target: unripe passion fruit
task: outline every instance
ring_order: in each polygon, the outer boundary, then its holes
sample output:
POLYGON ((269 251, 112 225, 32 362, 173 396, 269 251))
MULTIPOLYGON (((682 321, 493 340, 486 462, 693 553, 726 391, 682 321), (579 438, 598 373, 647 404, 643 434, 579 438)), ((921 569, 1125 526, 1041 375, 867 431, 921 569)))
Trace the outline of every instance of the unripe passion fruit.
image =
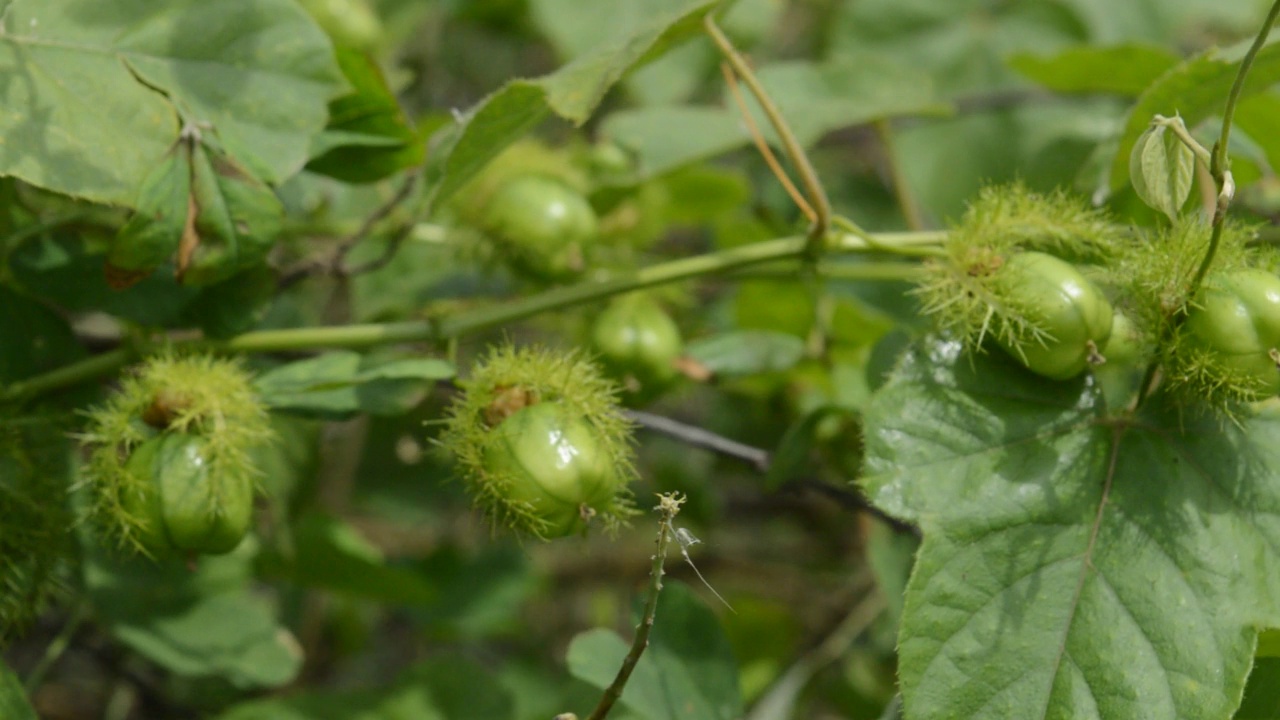
POLYGON ((218 554, 229 552, 239 545, 250 527, 253 502, 253 483, 247 475, 217 470, 205 438, 178 432, 160 434, 144 442, 135 449, 124 468, 137 479, 122 499, 126 510, 139 520, 137 538, 143 549, 156 558, 179 552, 218 554))
POLYGON ((492 521, 546 539, 573 534, 595 525, 610 531, 635 512, 627 485, 634 476, 629 423, 617 407, 614 387, 581 353, 503 346, 493 350, 473 370, 470 378, 461 383, 465 391, 455 399, 438 444, 453 456, 459 477, 464 480, 477 505, 484 509, 492 521))
POLYGON ((591 517, 607 510, 614 497, 623 486, 623 479, 615 470, 612 457, 601 448, 597 435, 588 424, 560 402, 540 402, 517 411, 491 430, 492 435, 483 454, 488 471, 504 483, 508 501, 525 504, 546 523, 540 533, 546 537, 559 537, 582 531, 591 517))
POLYGON ((584 196, 556 179, 540 175, 524 175, 509 180, 501 185, 489 200, 485 213, 485 226, 508 253, 514 267, 538 278, 553 280, 572 276, 584 270, 584 248, 598 233, 598 223, 596 214, 584 196))
POLYGON ((621 380, 629 393, 636 396, 649 396, 660 390, 676 376, 675 362, 682 353, 683 345, 678 327, 668 314, 652 300, 643 295, 615 299, 596 320, 592 329, 592 341, 607 372, 621 380))
POLYGON ((1222 372, 1241 384, 1248 395, 1263 397, 1276 395, 1280 389, 1280 279, 1270 273, 1256 269, 1244 269, 1207 279, 1197 295, 1182 327, 1183 349, 1201 353, 1222 372))
POLYGON ((1110 304, 1100 290, 1071 265, 1053 256, 1036 252, 1022 252, 1007 259, 999 270, 1001 286, 1017 314, 1029 330, 1014 337, 998 336, 997 342, 1032 372, 1057 380, 1070 379, 1085 370, 1106 344, 1111 334, 1113 313, 1110 304))

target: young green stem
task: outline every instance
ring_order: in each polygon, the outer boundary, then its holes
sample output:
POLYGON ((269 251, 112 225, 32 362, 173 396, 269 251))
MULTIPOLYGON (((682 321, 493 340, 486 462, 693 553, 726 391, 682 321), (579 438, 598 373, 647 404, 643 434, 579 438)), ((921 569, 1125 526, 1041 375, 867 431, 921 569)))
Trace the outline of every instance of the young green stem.
MULTIPOLYGON (((1244 82, 1256 56, 1265 42, 1280 13, 1280 0, 1274 0, 1257 36, 1242 60, 1231 89, 1224 109, 1221 135, 1211 152, 1210 171, 1218 190, 1217 201, 1212 220, 1212 228, 1207 250, 1189 286, 1187 300, 1194 298, 1201 284, 1211 268, 1222 234, 1227 211, 1235 193, 1235 184, 1230 169, 1228 147, 1235 109, 1243 89, 1244 82)), ((1134 408, 1141 407, 1151 393, 1158 374, 1158 364, 1154 361, 1146 370, 1134 408)), ((1161 339, 1160 347, 1166 346, 1173 331, 1186 315, 1180 314, 1171 319, 1172 324, 1161 339)))
POLYGON ((1228 146, 1235 111, 1247 76, 1256 56, 1264 44, 1280 13, 1280 0, 1274 1, 1257 36, 1243 58, 1229 94, 1223 113, 1222 129, 1218 142, 1213 146, 1210 171, 1218 187, 1218 200, 1213 217, 1213 229, 1208 248, 1193 280, 1190 290, 1192 297, 1209 270, 1215 256, 1227 210, 1234 196, 1235 186, 1230 171, 1230 159, 1228 153, 1228 146))
MULTIPOLYGON (((411 342, 446 342, 458 337, 532 317, 538 314, 583 304, 653 286, 741 269, 780 260, 796 260, 806 257, 808 238, 801 235, 775 239, 654 265, 624 276, 557 288, 528 297, 436 318, 384 323, 253 331, 223 341, 201 340, 173 341, 172 346, 228 353, 279 352, 336 348, 356 349, 387 344, 411 342)), ((0 403, 25 401, 42 394, 112 373, 148 351, 146 344, 119 348, 0 388, 0 403)), ((831 250, 851 252, 874 250, 902 251, 905 255, 944 241, 946 232, 887 233, 879 236, 836 234, 829 236, 831 250)))
POLYGON ((747 63, 716 23, 712 15, 708 13, 703 20, 708 33, 737 73, 752 92, 764 113, 776 131, 787 155, 796 168, 815 213, 815 220, 809 234, 810 243, 806 250, 812 251, 817 249, 817 243, 826 235, 831 215, 831 207, 824 188, 806 154, 785 119, 747 63))
POLYGON ((668 543, 674 532, 672 522, 686 498, 673 493, 658 495, 659 503, 654 509, 660 513, 659 526, 656 541, 656 551, 652 559, 650 579, 641 621, 637 627, 630 650, 624 660, 613 682, 605 691, 588 720, 604 720, 622 693, 635 667, 648 644, 649 636, 653 626, 664 573, 664 565, 668 543))

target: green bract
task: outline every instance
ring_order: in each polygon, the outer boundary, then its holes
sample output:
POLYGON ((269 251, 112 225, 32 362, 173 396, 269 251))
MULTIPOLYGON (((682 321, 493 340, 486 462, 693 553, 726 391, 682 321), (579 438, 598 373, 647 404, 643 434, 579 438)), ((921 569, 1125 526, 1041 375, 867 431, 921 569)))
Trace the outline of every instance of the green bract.
POLYGON ((494 522, 546 539, 582 532, 591 524, 612 529, 634 512, 626 486, 634 476, 629 424, 617 408, 614 386, 578 353, 503 346, 494 350, 474 368, 471 377, 462 384, 465 390, 454 403, 439 444, 453 456, 457 469, 476 502, 494 522))
POLYGON ((659 305, 643 295, 616 299, 597 318, 592 329, 592 341, 606 370, 624 383, 624 388, 633 395, 647 397, 660 390, 676 376, 675 362, 684 349, 678 326, 659 305))
POLYGON ((138 541, 151 556, 162 557, 177 552, 220 554, 232 551, 247 534, 252 515, 253 499, 253 481, 247 474, 215 469, 208 439, 184 433, 165 433, 145 441, 134 451, 124 468, 137 480, 122 498, 126 508, 139 522, 138 541))
POLYGON ((497 188, 486 207, 484 221, 486 228, 500 244, 515 268, 538 278, 555 280, 575 275, 584 270, 584 246, 598 234, 598 222, 594 211, 583 195, 557 180, 542 175, 525 175, 510 179, 497 188))
POLYGON ((1207 279, 1192 304, 1182 328, 1181 351, 1205 363, 1227 383, 1240 389, 1241 396, 1260 398, 1280 393, 1280 372, 1277 361, 1280 356, 1280 279, 1270 273, 1256 269, 1244 269, 1207 279))
POLYGON ((1020 326, 1017 334, 996 336, 997 342, 1030 370, 1045 377, 1062 380, 1077 376, 1099 357, 1099 350, 1106 345, 1112 330, 1113 314, 1111 306, 1100 290, 1071 265, 1053 256, 1036 252, 1024 252, 1009 257, 999 271, 999 286, 1020 326))
POLYGON ((508 502, 526 504, 544 523, 541 534, 546 537, 564 536, 585 529, 587 521, 599 512, 607 511, 613 498, 623 485, 623 480, 592 427, 562 402, 541 402, 518 410, 494 427, 483 455, 487 471, 505 479, 508 502))

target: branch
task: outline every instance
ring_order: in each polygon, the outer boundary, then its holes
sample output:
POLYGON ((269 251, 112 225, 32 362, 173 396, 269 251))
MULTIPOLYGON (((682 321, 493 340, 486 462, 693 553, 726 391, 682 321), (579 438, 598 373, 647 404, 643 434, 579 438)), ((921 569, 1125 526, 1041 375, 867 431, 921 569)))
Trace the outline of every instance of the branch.
MULTIPOLYGON (((720 274, 777 260, 800 259, 806 255, 808 237, 791 236, 657 264, 625 276, 556 288, 528 297, 427 320, 253 331, 225 340, 186 339, 169 343, 174 348, 191 348, 218 353, 278 352, 338 348, 354 349, 394 343, 421 342, 442 342, 532 317, 542 313, 591 302, 640 289, 705 276, 720 274)), ((152 345, 144 342, 132 347, 113 350, 0 388, 0 403, 26 401, 33 397, 113 372, 152 349, 152 345)), ((938 243, 947 235, 935 233, 886 233, 871 240, 851 234, 833 234, 833 249, 848 252, 929 246, 938 243)))
MULTIPOLYGON (((771 466, 771 456, 766 450, 741 443, 700 427, 643 411, 628 410, 625 414, 631 420, 642 427, 675 439, 692 446, 708 450, 717 454, 744 462, 760 474, 767 474, 771 466)), ((812 478, 795 478, 787 481, 783 486, 824 495, 846 509, 866 512, 893 528, 897 532, 919 536, 919 528, 892 516, 875 506, 861 493, 812 478)))

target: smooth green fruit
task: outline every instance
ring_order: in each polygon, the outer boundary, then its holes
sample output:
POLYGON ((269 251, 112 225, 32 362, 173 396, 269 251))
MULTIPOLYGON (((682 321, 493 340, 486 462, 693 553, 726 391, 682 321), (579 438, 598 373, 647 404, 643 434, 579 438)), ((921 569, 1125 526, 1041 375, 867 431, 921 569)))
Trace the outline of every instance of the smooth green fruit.
POLYGON ((253 484, 249 477, 235 477, 216 472, 211 461, 207 439, 194 435, 170 432, 146 440, 134 450, 124 468, 141 483, 122 498, 127 510, 141 521, 137 538, 142 547, 155 557, 163 557, 178 552, 221 554, 229 552, 239 545, 249 528, 253 505, 253 484))
POLYGON ((1063 380, 1075 377, 1085 370, 1106 344, 1112 332, 1113 314, 1112 307, 1100 290, 1071 265, 1053 256, 1037 252, 1024 252, 1008 258, 999 271, 1001 285, 1025 320, 1041 332, 1037 337, 996 338, 1000 345, 1033 372, 1052 379, 1063 380))
POLYGON ((1223 369, 1246 382, 1258 397, 1280 394, 1280 370, 1276 359, 1280 356, 1280 278, 1259 269, 1246 269, 1207 279, 1192 305, 1182 329, 1188 346, 1206 351, 1223 369))
POLYGON ((645 296, 630 296, 616 299, 597 317, 592 329, 592 342, 600 357, 601 363, 609 374, 622 380, 627 391, 638 396, 648 396, 660 390, 675 378, 677 372, 674 364, 683 352, 683 342, 677 325, 659 305, 645 296))
POLYGON ((571 277, 584 270, 584 252, 586 245, 597 236, 598 221, 594 211, 583 195, 555 179, 539 175, 526 175, 511 179, 498 188, 488 202, 485 212, 485 226, 498 241, 515 268, 540 279, 553 280, 571 277))
POLYGON ((510 503, 521 504, 538 519, 539 535, 548 538, 565 536, 582 530, 591 514, 606 511, 624 484, 623 478, 615 471, 614 460, 605 449, 592 426, 559 402, 544 401, 519 409, 492 429, 483 456, 484 465, 490 474, 504 482, 505 499, 510 503))

